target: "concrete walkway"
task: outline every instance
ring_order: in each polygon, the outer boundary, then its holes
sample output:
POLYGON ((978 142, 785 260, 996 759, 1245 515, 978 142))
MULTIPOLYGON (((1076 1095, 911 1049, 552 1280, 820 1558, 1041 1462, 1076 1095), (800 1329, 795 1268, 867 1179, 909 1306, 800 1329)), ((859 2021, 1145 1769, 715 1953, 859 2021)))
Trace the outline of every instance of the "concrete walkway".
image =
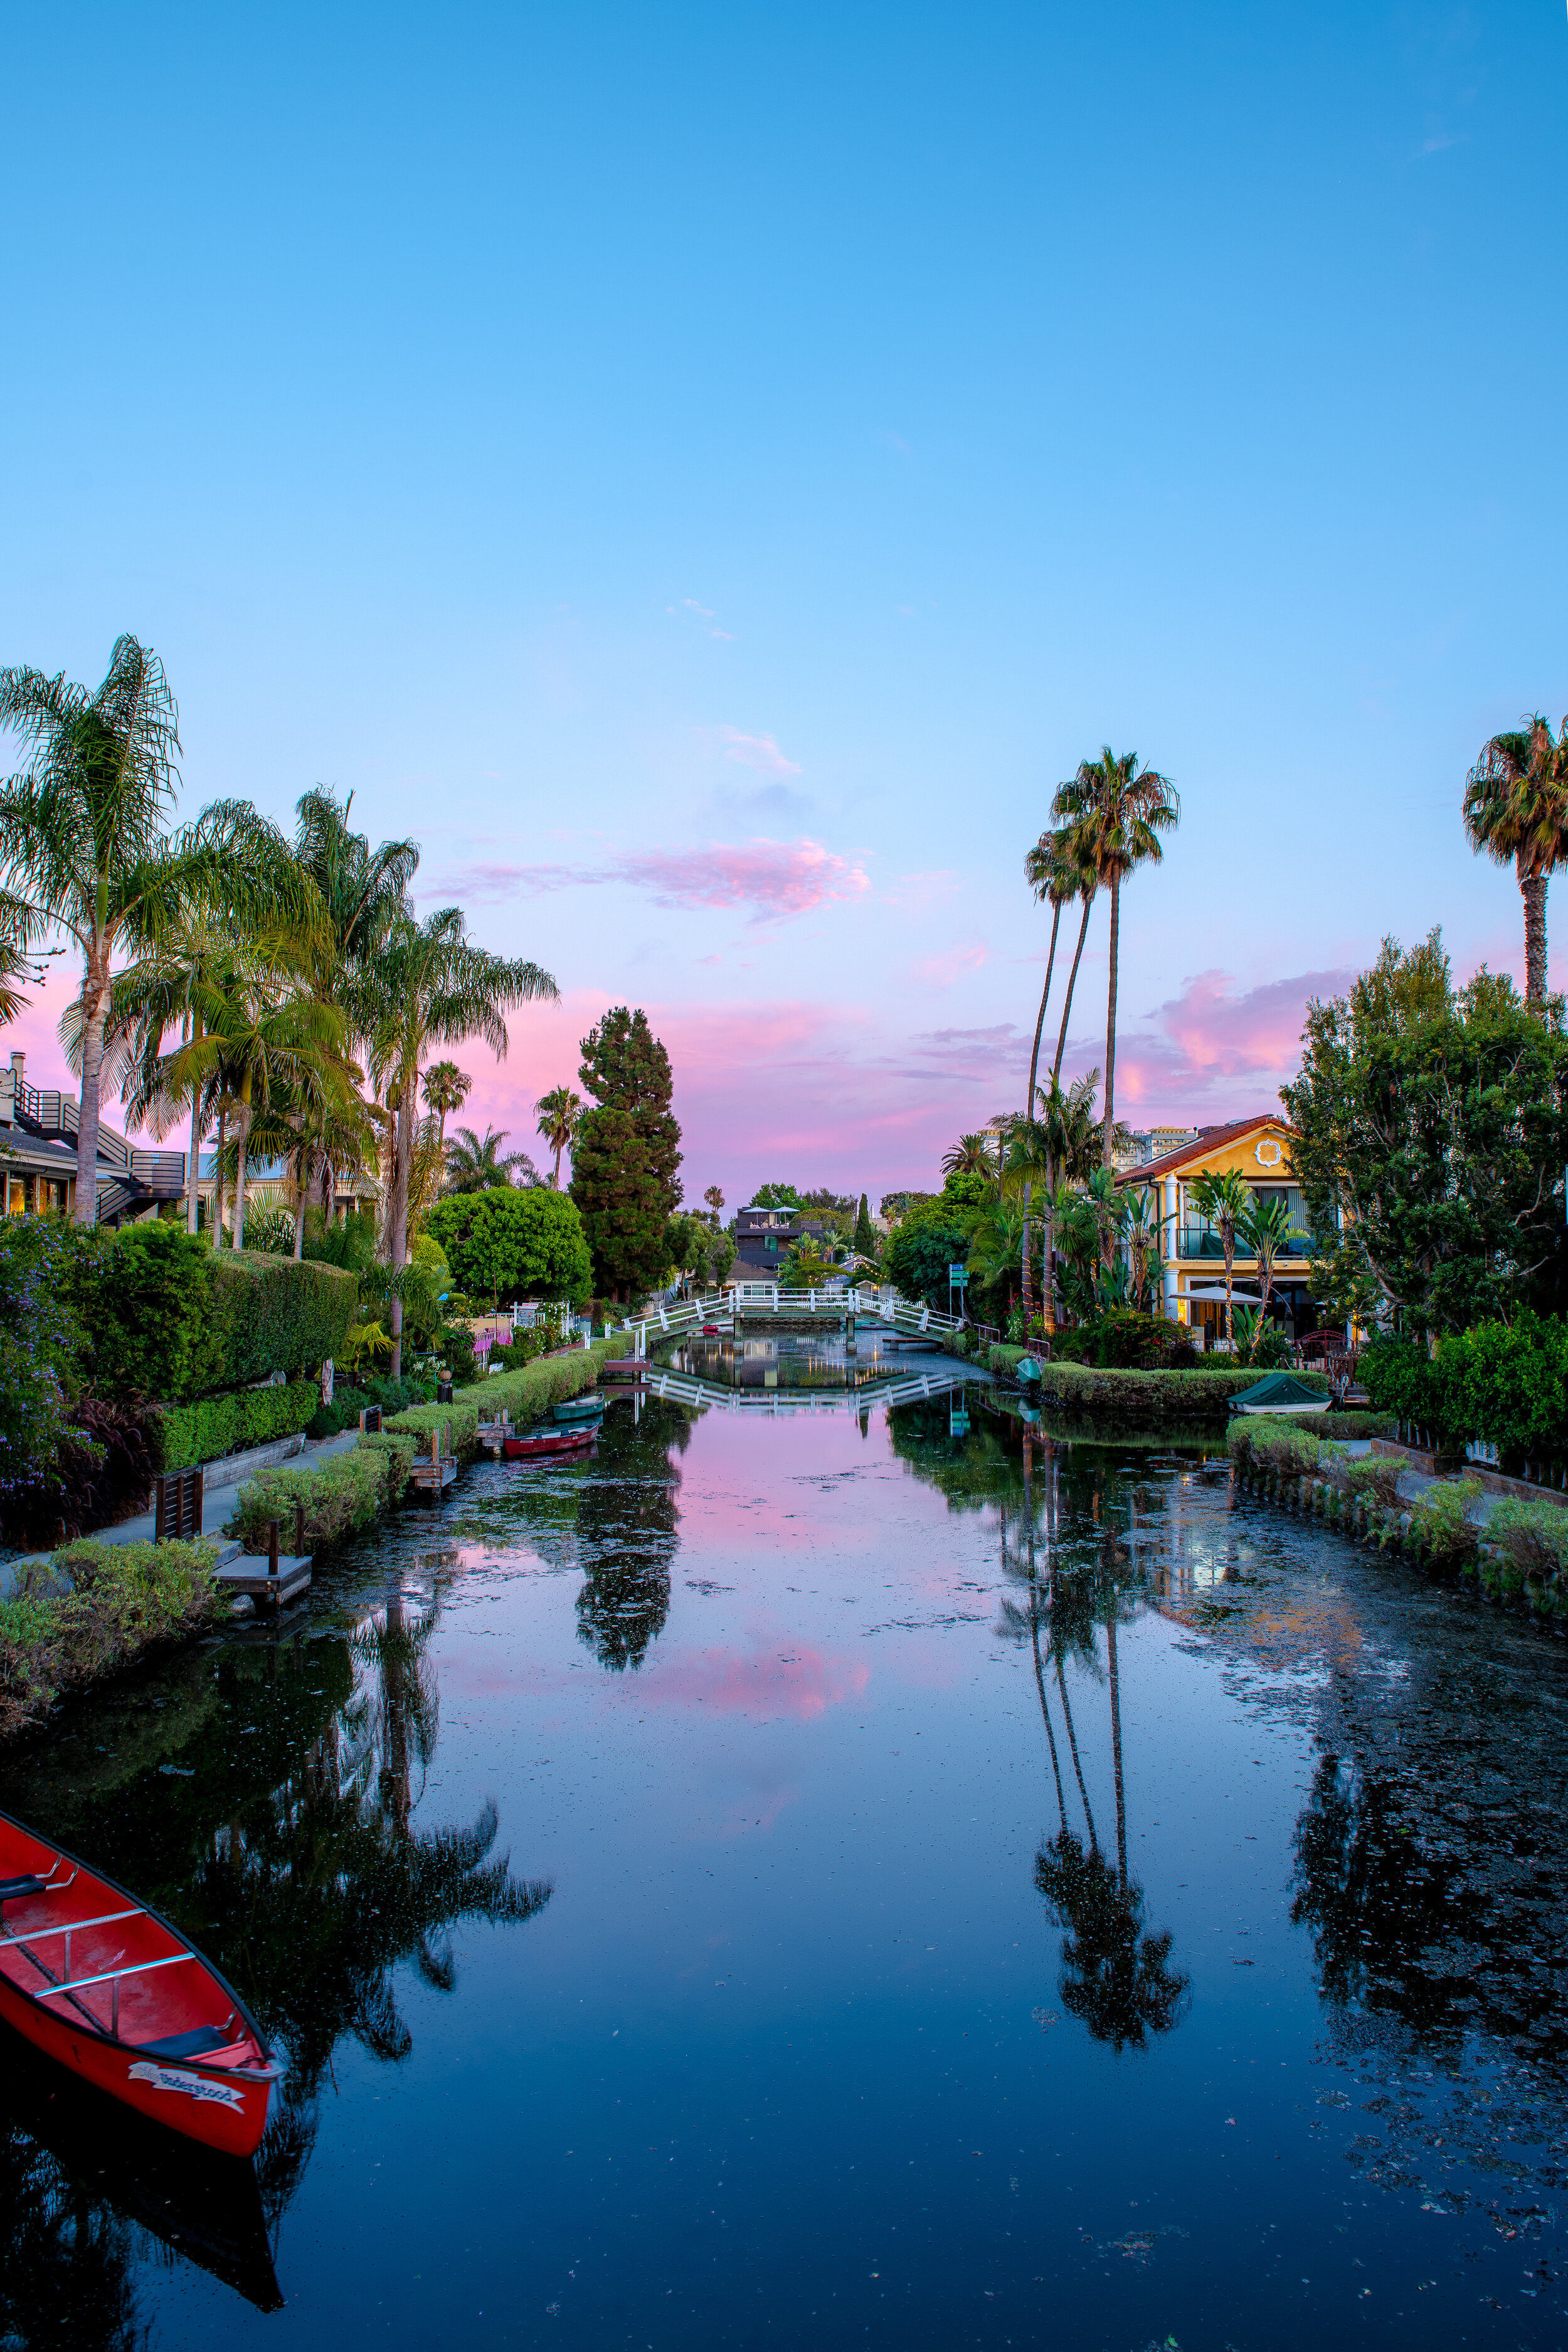
MULTIPOLYGON (((306 1439, 300 1453, 290 1458, 295 1464, 314 1465, 357 1447, 359 1432, 354 1428, 321 1440, 306 1439)), ((154 1539, 155 1514, 150 1510, 110 1528, 94 1531, 92 1540, 114 1546, 154 1539)), ((221 1528, 239 1494, 239 1486, 215 1488, 206 1498, 204 1514, 204 1536, 222 1542, 221 1528)), ((11 1556, 0 1562, 0 1600, 11 1598, 22 1575, 32 1566, 47 1568, 51 1556, 47 1552, 11 1556)), ((238 1545, 229 1547, 237 1554, 238 1545)))

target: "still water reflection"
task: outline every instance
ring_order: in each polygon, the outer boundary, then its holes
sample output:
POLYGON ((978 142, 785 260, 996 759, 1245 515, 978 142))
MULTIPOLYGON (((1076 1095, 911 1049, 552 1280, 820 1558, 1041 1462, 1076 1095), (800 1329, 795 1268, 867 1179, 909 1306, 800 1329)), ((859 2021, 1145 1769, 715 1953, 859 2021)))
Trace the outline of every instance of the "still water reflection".
POLYGON ((1568 2146, 1563 1954, 1563 1661, 1558 1646, 1232 1493, 1223 1461, 1052 1440, 979 1388, 906 1406, 777 1419, 619 1400, 590 1462, 471 1472, 439 1517, 413 1511, 323 1579, 297 1626, 227 1637, 118 1686, 4 1770, 0 1800, 144 1892, 213 1951, 289 2053, 288 2084, 254 2174, 132 2127, 6 2050, 0 2101, 0 2344, 177 2347, 208 2335, 315 2344, 1107 2346, 1563 2343, 1560 2212, 1568 2146))

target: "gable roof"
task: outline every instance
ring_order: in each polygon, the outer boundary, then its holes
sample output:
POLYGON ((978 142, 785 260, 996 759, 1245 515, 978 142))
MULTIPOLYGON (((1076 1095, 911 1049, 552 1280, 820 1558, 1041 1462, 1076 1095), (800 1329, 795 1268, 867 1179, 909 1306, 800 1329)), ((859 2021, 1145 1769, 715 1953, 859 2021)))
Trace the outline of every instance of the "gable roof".
POLYGON ((1268 1127, 1275 1127, 1289 1136, 1296 1132, 1279 1113, 1266 1113, 1240 1120, 1202 1129, 1191 1141, 1150 1161, 1121 1171, 1117 1184, 1142 1183, 1169 1173, 1176 1173, 1244 1137, 1268 1127))

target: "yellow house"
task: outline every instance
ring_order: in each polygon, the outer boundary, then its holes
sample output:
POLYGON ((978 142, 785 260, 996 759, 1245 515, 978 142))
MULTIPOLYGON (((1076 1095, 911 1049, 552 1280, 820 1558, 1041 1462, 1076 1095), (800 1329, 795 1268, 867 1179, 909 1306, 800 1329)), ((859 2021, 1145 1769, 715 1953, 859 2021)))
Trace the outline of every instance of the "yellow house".
MULTIPOLYGON (((1295 1248, 1276 1257, 1270 1305, 1282 1316, 1287 1335, 1298 1340, 1323 1326, 1323 1316, 1310 1295, 1308 1280, 1308 1217, 1304 1197, 1293 1181, 1290 1152, 1295 1132, 1279 1113, 1203 1129, 1183 1145, 1118 1176, 1119 1189, 1148 1194, 1152 1216, 1160 1218, 1163 1312, 1171 1318, 1203 1329, 1205 1346, 1224 1341, 1225 1275, 1222 1242, 1192 1205, 1191 1188, 1203 1176, 1235 1171, 1256 1196, 1285 1198, 1295 1248)), ((1238 1241, 1231 1290, 1235 1305, 1255 1307, 1259 1303, 1257 1264, 1238 1241)))

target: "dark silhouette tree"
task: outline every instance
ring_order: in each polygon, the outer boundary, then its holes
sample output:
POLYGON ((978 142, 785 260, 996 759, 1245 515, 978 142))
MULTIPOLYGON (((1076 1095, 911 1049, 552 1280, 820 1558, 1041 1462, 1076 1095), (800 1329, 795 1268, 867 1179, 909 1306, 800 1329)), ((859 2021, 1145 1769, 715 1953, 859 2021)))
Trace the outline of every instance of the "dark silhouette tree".
POLYGON ((680 1130, 670 1109, 672 1078, 668 1054, 649 1028, 646 1013, 622 1006, 609 1011, 582 1043, 581 1085, 594 1105, 578 1118, 574 1142, 571 1194, 578 1208, 593 1255, 596 1291, 624 1300, 653 1289, 668 1271, 667 1236, 669 1220, 679 1202, 680 1130))

